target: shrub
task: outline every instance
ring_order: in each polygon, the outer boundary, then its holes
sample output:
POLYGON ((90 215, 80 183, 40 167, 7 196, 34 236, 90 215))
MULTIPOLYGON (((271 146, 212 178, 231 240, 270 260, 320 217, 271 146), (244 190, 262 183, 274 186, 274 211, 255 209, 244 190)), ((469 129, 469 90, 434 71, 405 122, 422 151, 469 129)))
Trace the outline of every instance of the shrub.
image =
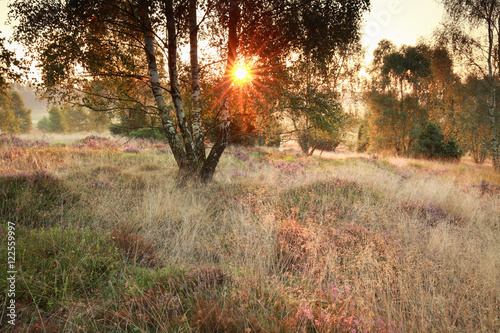
POLYGON ((140 149, 135 147, 127 147, 123 149, 123 152, 128 153, 132 153, 136 154, 140 153, 140 149))
POLYGON ((110 132, 111 133, 115 135, 125 135, 127 132, 125 128, 119 125, 113 124, 111 124, 108 128, 110 132))
POLYGON ((340 142, 339 140, 327 138, 321 138, 316 140, 316 149, 323 151, 328 151, 333 152, 339 146, 340 142))
POLYGON ((448 141, 446 141, 439 126, 431 122, 428 122, 417 138, 414 150, 417 155, 421 157, 430 159, 434 158, 450 160, 457 160, 462 156, 462 152, 459 148, 454 138, 450 137, 448 141))
POLYGON ((448 159, 460 159, 463 153, 462 152, 459 148, 455 138, 451 137, 449 141, 445 142, 441 155, 443 158, 448 159))
POLYGON ((304 153, 308 155, 312 155, 315 150, 326 151, 334 151, 338 147, 341 142, 341 133, 328 133, 323 131, 319 131, 312 133, 308 130, 299 132, 297 137, 299 145, 304 153))
POLYGON ((160 131, 162 130, 158 128, 141 128, 128 133, 128 134, 125 135, 132 138, 147 139, 152 139, 158 141, 167 141, 167 138, 164 132, 160 131))
POLYGON ((118 145, 114 140, 108 138, 96 136, 97 135, 92 135, 84 138, 75 143, 72 147, 82 149, 86 148, 91 149, 99 150, 100 149, 116 149, 118 145))
POLYGON ((279 133, 274 133, 272 134, 259 136, 258 141, 259 146, 262 146, 279 148, 281 144, 281 137, 279 133))

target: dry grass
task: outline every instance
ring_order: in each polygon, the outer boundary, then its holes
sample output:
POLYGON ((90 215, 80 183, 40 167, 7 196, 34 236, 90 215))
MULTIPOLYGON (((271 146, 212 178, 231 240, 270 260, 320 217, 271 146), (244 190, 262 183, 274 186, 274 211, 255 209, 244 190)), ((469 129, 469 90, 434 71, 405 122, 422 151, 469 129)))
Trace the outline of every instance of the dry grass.
MULTIPOLYGON (((110 326, 116 331, 227 331, 242 332, 299 331, 430 332, 492 332, 500 330, 500 194, 493 190, 484 192, 481 182, 500 186, 500 176, 487 165, 477 166, 466 160, 459 164, 386 157, 376 159, 361 154, 304 158, 290 150, 229 148, 222 159, 213 183, 203 186, 194 183, 180 189, 175 183, 175 166, 172 156, 152 146, 143 145, 139 154, 100 150, 76 150, 65 148, 21 148, 18 155, 4 157, 3 175, 26 166, 27 171, 42 168, 83 193, 80 205, 91 212, 89 218, 77 220, 93 229, 112 234, 131 266, 153 262, 155 266, 139 271, 158 283, 150 285, 130 273, 122 273, 127 289, 112 296, 90 295, 91 303, 117 304, 101 314, 85 315, 79 310, 66 319, 68 331, 77 331, 77 325, 94 332, 110 326), (182 283, 160 267, 188 267, 192 266, 217 267, 188 273, 182 283), (180 292, 181 286, 201 283, 212 276, 224 276, 224 282, 212 283, 198 291, 180 292)), ((62 226, 68 222, 62 218, 57 223, 62 226)))
POLYGON ((17 135, 22 139, 29 140, 33 140, 45 141, 51 144, 60 143, 71 144, 88 136, 94 135, 104 137, 110 138, 112 137, 111 133, 107 132, 100 133, 96 132, 78 132, 69 134, 63 133, 49 133, 40 131, 37 129, 33 129, 30 133, 17 135))

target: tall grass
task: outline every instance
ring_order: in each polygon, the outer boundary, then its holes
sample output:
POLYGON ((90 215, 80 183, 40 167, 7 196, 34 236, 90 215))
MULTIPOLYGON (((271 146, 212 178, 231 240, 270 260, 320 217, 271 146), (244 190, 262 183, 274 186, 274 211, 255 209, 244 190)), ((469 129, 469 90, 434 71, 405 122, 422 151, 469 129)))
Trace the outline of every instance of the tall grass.
MULTIPOLYGON (((52 326, 65 331, 165 332, 176 331, 275 332, 292 331, 429 332, 490 332, 500 330, 500 212, 499 177, 487 167, 466 163, 452 164, 386 157, 376 160, 368 156, 343 154, 339 160, 333 156, 304 158, 295 152, 264 148, 230 148, 222 158, 213 182, 207 185, 193 183, 179 188, 175 181, 176 169, 172 155, 156 146, 143 144, 138 154, 125 153, 122 149, 20 148, 22 155, 2 155, 6 164, 21 169, 21 159, 29 172, 37 168, 26 155, 35 156, 43 170, 57 178, 56 185, 79 195, 77 200, 62 200, 65 214, 53 214, 60 206, 45 205, 54 233, 41 233, 56 240, 62 232, 89 234, 88 228, 109 241, 99 243, 110 248, 89 251, 89 256, 106 256, 113 268, 83 293, 80 287, 55 300, 44 293, 45 303, 30 303, 29 297, 25 299, 22 319, 27 328, 52 326), (60 151, 60 160, 51 160, 60 151)), ((55 273, 32 270, 36 263, 31 259, 20 263, 30 279, 49 279, 55 273)), ((38 224, 24 225, 26 235, 37 231, 38 224)), ((12 201, 8 211, 14 212, 20 203, 12 201)), ((70 272, 81 272, 75 266, 70 272)), ((75 250, 82 247, 75 241, 75 250)))

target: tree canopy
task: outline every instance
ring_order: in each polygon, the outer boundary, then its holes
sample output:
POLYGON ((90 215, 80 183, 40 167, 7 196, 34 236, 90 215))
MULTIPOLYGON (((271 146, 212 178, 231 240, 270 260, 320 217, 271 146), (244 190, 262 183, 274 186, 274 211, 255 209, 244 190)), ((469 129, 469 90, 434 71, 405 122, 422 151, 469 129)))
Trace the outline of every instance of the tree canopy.
POLYGON ((358 39, 362 15, 369 7, 369 1, 348 0, 344 1, 304 0, 168 0, 162 1, 146 0, 124 1, 72 0, 68 1, 16 0, 10 6, 10 15, 20 22, 15 28, 15 38, 28 47, 33 58, 41 62, 43 89, 48 97, 72 96, 74 102, 102 111, 124 110, 135 108, 158 116, 180 169, 192 175, 198 174, 204 180, 210 180, 220 157, 228 143, 230 123, 234 118, 234 88, 232 70, 238 61, 252 61, 253 86, 265 87, 268 82, 274 82, 292 54, 305 54, 318 64, 328 64, 339 49, 358 39), (203 78, 213 78, 216 97, 208 108, 201 104, 201 87, 203 78), (205 154, 205 139, 209 130, 216 134, 209 155, 205 154), (185 68, 180 47, 189 48, 189 65, 185 68), (202 118, 209 113, 215 128, 205 128, 202 118), (204 47, 207 52, 199 52, 204 47))
POLYGON ((0 93, 5 93, 6 89, 8 91, 9 81, 18 80, 21 76, 21 72, 16 72, 13 68, 17 67, 20 69, 24 68, 20 60, 16 57, 14 52, 10 50, 6 47, 6 38, 0 38, 0 93))
POLYGON ((488 110, 490 139, 489 148, 495 170, 500 171, 500 127, 499 123, 500 115, 497 98, 500 69, 500 3, 495 0, 441 0, 449 17, 440 37, 442 43, 448 45, 452 50, 469 68, 469 74, 479 75, 484 78, 485 90, 489 92, 488 110))
POLYGON ((369 113, 369 122, 364 124, 363 130, 359 132, 365 137, 360 149, 366 149, 367 144, 366 137, 370 137, 370 144, 373 149, 394 149, 398 154, 446 158, 458 158, 459 154, 453 137, 462 129, 459 114, 464 114, 468 111, 463 107, 465 100, 461 93, 465 91, 458 77, 453 71, 453 61, 446 49, 438 45, 432 46, 422 42, 415 46, 404 45, 397 49, 390 41, 382 40, 374 52, 371 87, 367 94, 367 98, 369 113), (422 143, 431 137, 434 145, 441 149, 422 149, 427 145, 422 143))

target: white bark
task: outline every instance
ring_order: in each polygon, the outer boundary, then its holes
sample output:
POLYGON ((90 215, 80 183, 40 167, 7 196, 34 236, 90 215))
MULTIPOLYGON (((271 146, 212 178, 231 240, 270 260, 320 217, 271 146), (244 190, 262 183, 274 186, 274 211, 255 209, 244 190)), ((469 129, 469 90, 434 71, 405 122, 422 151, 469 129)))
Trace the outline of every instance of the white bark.
POLYGON ((192 100, 193 105, 192 110, 192 122, 193 136, 196 154, 200 159, 205 160, 205 149, 203 141, 203 135, 201 122, 200 97, 199 71, 200 71, 198 60, 198 26, 196 9, 197 11, 197 0, 190 0, 190 23, 189 27, 190 33, 190 50, 191 72, 191 78, 192 100))
POLYGON ((148 9, 146 7, 143 19, 144 21, 144 32, 145 50, 147 58, 151 87, 155 100, 157 106, 159 110, 163 125, 171 148, 174 156, 179 167, 181 167, 185 164, 186 156, 185 152, 182 147, 180 139, 177 133, 176 128, 171 119, 168 108, 163 96, 156 60, 154 46, 154 41, 148 9))
POLYGON ((168 53, 168 66, 170 82, 170 92, 176 114, 179 127, 181 132, 186 154, 190 164, 193 163, 198 164, 198 158, 195 153, 195 149, 192 134, 186 119, 178 81, 177 58, 177 40, 173 4, 173 0, 167 0, 165 10, 167 21, 168 53))

